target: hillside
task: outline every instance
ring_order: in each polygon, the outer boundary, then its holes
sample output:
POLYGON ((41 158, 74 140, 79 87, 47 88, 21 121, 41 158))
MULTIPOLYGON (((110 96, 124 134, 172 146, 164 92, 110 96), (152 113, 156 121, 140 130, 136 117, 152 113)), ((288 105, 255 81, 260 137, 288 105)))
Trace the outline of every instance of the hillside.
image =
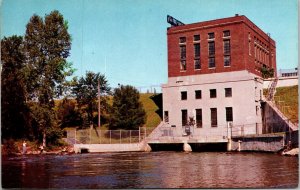
MULTIPOLYGON (((158 107, 151 98, 154 94, 152 93, 141 93, 140 96, 140 100, 144 107, 147 117, 147 118, 146 122, 144 126, 148 128, 153 128, 157 126, 161 121, 160 116, 156 113, 159 109, 158 107)), ((54 109, 57 111, 58 107, 57 107, 61 100, 55 100, 55 105, 56 105, 54 109)), ((108 102, 111 106, 112 102, 112 97, 108 97, 108 102)), ((108 124, 104 124, 102 127, 102 129, 108 129, 108 124)), ((93 114, 94 116, 98 116, 96 115, 99 113, 95 112, 93 114)), ((75 100, 71 100, 75 102, 77 101, 75 100)))
POLYGON ((276 88, 276 93, 274 97, 276 105, 280 109, 282 113, 294 123, 298 123, 298 85, 294 86, 288 87, 282 87, 276 88))
POLYGON ((156 112, 159 108, 158 107, 150 97, 154 95, 155 94, 149 93, 145 93, 140 94, 140 100, 143 105, 146 112, 147 118, 145 126, 149 128, 153 128, 157 126, 161 121, 160 117, 159 116, 156 112))

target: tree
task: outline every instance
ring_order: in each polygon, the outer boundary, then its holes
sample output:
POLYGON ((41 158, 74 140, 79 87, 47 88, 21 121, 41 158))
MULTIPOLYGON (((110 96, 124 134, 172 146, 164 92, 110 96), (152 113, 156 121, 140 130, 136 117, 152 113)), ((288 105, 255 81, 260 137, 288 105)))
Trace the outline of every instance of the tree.
POLYGON ((272 68, 268 68, 264 66, 262 68, 261 66, 261 71, 263 79, 264 78, 269 78, 274 77, 274 69, 272 68))
POLYGON ((29 113, 28 107, 26 106, 25 97, 26 91, 25 91, 23 68, 24 70, 24 63, 25 57, 23 53, 22 48, 23 38, 20 36, 14 36, 6 38, 5 36, 1 41, 1 60, 2 64, 1 83, 1 120, 2 138, 24 138, 26 135, 26 129, 28 125, 26 118, 29 113))
MULTIPOLYGON (((106 79, 105 76, 100 74, 101 73, 96 73, 89 71, 88 70, 85 77, 82 77, 78 80, 74 77, 75 84, 72 91, 76 98, 78 105, 82 112, 82 114, 86 114, 86 116, 88 123, 93 123, 93 112, 97 110, 97 106, 98 86, 98 82, 99 80, 100 88, 100 93, 101 95, 110 94, 111 88, 110 88, 106 79)), ((106 110, 108 106, 107 102, 107 98, 103 95, 101 98, 101 111, 106 110)))
POLYGON ((143 106, 139 100, 139 94, 138 90, 131 86, 125 86, 121 85, 120 87, 115 89, 113 96, 113 103, 111 113, 110 126, 109 124, 110 129, 136 129, 145 123, 146 119, 146 114, 144 109, 143 106))
POLYGON ((69 127, 73 127, 81 125, 82 121, 80 115, 80 114, 76 105, 76 101, 74 99, 70 99, 64 98, 63 100, 59 102, 57 107, 56 108, 57 120, 58 118, 59 126, 62 128, 69 127))
POLYGON ((68 31, 68 26, 62 15, 57 11, 52 11, 50 14, 45 16, 45 20, 37 15, 33 15, 26 27, 26 31, 24 43, 26 62, 25 76, 28 96, 29 100, 37 102, 38 105, 31 106, 33 116, 38 124, 39 131, 43 134, 43 144, 45 145, 46 134, 53 130, 55 123, 52 119, 55 119, 53 107, 54 107, 54 98, 59 97, 62 93, 62 86, 66 80, 66 77, 72 75, 74 71, 72 68, 72 64, 67 62, 66 59, 68 57, 71 46, 71 37, 68 31))

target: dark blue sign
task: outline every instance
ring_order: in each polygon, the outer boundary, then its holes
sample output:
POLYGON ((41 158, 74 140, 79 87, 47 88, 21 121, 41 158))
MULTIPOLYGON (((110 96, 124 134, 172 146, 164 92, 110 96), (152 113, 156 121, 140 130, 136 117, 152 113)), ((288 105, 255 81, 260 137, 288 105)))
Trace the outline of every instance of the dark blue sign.
POLYGON ((173 26, 177 26, 184 25, 184 24, 176 19, 169 15, 167 15, 167 22, 173 26))

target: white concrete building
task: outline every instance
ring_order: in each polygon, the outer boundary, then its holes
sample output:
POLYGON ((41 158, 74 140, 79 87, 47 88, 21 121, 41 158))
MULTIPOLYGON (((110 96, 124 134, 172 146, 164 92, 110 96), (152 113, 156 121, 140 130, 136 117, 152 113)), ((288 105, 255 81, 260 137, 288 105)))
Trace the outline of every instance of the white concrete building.
POLYGON ((191 135, 198 136, 227 136, 227 126, 228 122, 232 122, 233 126, 232 132, 237 134, 251 134, 262 133, 262 116, 260 102, 262 95, 263 82, 261 78, 245 70, 240 71, 221 73, 196 75, 177 77, 170 77, 167 84, 162 86, 163 98, 163 117, 164 121, 168 126, 173 127, 177 135, 184 134, 183 126, 187 124, 187 120, 190 116, 195 120, 195 124, 191 131, 191 135))

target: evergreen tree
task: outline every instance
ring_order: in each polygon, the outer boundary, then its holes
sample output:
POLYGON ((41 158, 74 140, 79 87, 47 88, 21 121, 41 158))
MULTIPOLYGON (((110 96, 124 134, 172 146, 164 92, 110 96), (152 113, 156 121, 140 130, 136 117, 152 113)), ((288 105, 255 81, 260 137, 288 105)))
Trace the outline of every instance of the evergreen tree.
POLYGON ((113 103, 111 112, 110 125, 110 129, 127 129, 125 130, 133 129, 137 129, 145 123, 146 119, 146 114, 144 109, 143 106, 139 100, 139 94, 138 90, 131 86, 125 86, 121 85, 120 87, 115 89, 113 96, 113 103))

